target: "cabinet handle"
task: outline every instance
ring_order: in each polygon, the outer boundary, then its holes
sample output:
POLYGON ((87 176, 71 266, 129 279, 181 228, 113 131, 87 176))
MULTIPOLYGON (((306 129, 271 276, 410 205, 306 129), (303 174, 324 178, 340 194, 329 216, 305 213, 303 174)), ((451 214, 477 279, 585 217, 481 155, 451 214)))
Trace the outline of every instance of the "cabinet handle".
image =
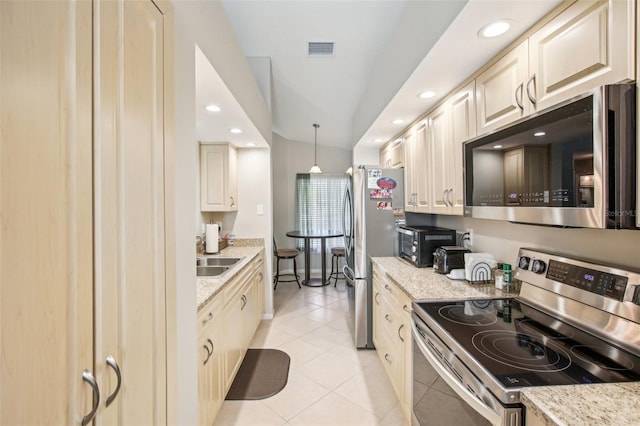
POLYGON ((392 321, 392 320, 388 314, 385 314, 385 317, 384 317, 387 321, 391 323, 392 321))
POLYGON ((404 305, 403 306, 403 310, 406 312, 411 313, 411 308, 410 310, 406 304, 404 305))
POLYGON ((85 426, 90 423, 93 419, 97 411, 99 406, 100 396, 99 387, 93 375, 89 370, 85 369, 82 373, 82 379, 90 385, 93 391, 93 406, 91 411, 87 415, 82 418, 81 425, 85 426))
POLYGON ((204 325, 213 318, 213 316, 212 312, 209 312, 209 314, 206 319, 202 320, 202 325, 204 325))
POLYGON ((233 197, 230 197, 231 201, 231 207, 234 207, 235 205, 235 201, 233 197))
POLYGON ((386 290, 391 291, 391 289, 388 284, 385 284, 385 289, 388 289, 386 290))
POLYGON ((119 392, 121 385, 121 372, 118 364, 113 356, 109 355, 106 358, 107 365, 113 369, 116 375, 117 380, 117 384, 115 389, 111 395, 109 395, 106 401, 106 408, 110 405, 116 397, 119 392))
POLYGON ((207 339, 208 344, 210 344, 210 346, 211 350, 207 345, 204 345, 204 346, 207 351, 207 357, 205 361, 204 360, 204 365, 206 365, 206 364, 213 354, 214 349, 214 345, 211 339, 207 339))
POLYGON ((241 310, 243 310, 246 305, 247 301, 246 297, 244 294, 241 298, 241 302, 242 302, 241 306, 241 310))
POLYGON ((530 90, 530 86, 531 82, 535 82, 536 77, 535 72, 529 79, 527 82, 526 87, 527 91, 527 95, 532 104, 536 105, 536 101, 535 97, 533 97, 531 92, 530 90))
POLYGON ((203 347, 205 350, 207 354, 206 353, 206 358, 203 363, 203 365, 206 365, 211 356, 211 351, 209 349, 208 345, 204 344, 203 347))
POLYGON ((400 342, 405 342, 405 340, 401 335, 401 333, 400 333, 402 329, 403 329, 405 325, 403 323, 398 329, 398 333, 399 339, 402 341, 400 342))
POLYGON ((384 358, 387 362, 392 363, 391 356, 390 358, 389 354, 385 354, 384 358))
POLYGON ((379 305, 380 304, 378 300, 378 296, 381 294, 378 292, 377 291, 374 297, 374 299, 377 305, 379 305))
POLYGON ((521 82, 516 89, 514 95, 515 101, 518 107, 523 111, 524 111, 524 106, 522 102, 524 88, 524 84, 525 83, 521 82), (520 98, 518 98, 518 92, 520 92, 520 98))

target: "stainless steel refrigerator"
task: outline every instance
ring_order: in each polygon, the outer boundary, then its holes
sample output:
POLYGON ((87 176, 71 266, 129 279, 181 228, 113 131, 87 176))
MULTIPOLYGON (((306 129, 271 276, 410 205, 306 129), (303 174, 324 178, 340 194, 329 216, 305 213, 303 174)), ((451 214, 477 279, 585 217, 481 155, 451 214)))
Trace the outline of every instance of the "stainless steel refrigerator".
POLYGON ((351 179, 344 196, 344 220, 343 231, 345 242, 346 261, 343 271, 346 277, 349 302, 349 317, 356 348, 373 348, 372 335, 372 270, 371 257, 398 256, 398 245, 396 224, 405 222, 404 205, 403 169, 385 169, 373 166, 353 166, 351 179))

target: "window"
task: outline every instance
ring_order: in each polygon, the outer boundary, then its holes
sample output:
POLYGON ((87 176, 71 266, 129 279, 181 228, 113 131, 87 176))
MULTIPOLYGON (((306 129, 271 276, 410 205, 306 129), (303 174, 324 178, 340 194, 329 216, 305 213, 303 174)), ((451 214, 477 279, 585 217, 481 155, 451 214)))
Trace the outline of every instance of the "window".
MULTIPOLYGON (((349 180, 348 176, 344 175, 318 174, 296 174, 296 181, 295 214, 296 228, 303 231, 342 230, 342 213, 344 196, 349 180)), ((342 237, 326 239, 326 249, 337 246, 344 246, 342 237)), ((320 252, 322 242, 318 239, 310 239, 310 252, 320 252)), ((303 240, 297 240, 297 249, 302 250, 304 245, 303 240)))

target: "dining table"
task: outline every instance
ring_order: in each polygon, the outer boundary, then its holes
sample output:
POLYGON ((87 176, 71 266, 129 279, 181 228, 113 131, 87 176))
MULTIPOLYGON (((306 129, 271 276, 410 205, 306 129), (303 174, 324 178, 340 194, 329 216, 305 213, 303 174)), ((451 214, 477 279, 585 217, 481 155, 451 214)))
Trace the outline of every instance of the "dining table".
POLYGON ((318 287, 327 285, 330 283, 327 279, 326 270, 326 266, 327 262, 326 257, 326 239, 340 237, 343 235, 342 231, 324 230, 311 230, 309 231, 297 230, 285 232, 288 237, 304 240, 304 253, 305 267, 303 285, 314 287, 318 287), (310 255, 310 239, 321 239, 321 278, 311 278, 310 255))

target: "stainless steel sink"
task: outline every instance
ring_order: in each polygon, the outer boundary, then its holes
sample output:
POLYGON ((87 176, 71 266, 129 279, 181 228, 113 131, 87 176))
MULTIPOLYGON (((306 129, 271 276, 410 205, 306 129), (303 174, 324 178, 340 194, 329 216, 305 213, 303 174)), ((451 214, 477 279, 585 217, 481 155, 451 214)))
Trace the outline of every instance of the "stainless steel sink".
POLYGON ((234 265, 243 259, 240 257, 202 257, 196 259, 196 266, 230 266, 234 265))
POLYGON ((217 276, 221 275, 231 268, 228 266, 196 266, 197 276, 217 276))

